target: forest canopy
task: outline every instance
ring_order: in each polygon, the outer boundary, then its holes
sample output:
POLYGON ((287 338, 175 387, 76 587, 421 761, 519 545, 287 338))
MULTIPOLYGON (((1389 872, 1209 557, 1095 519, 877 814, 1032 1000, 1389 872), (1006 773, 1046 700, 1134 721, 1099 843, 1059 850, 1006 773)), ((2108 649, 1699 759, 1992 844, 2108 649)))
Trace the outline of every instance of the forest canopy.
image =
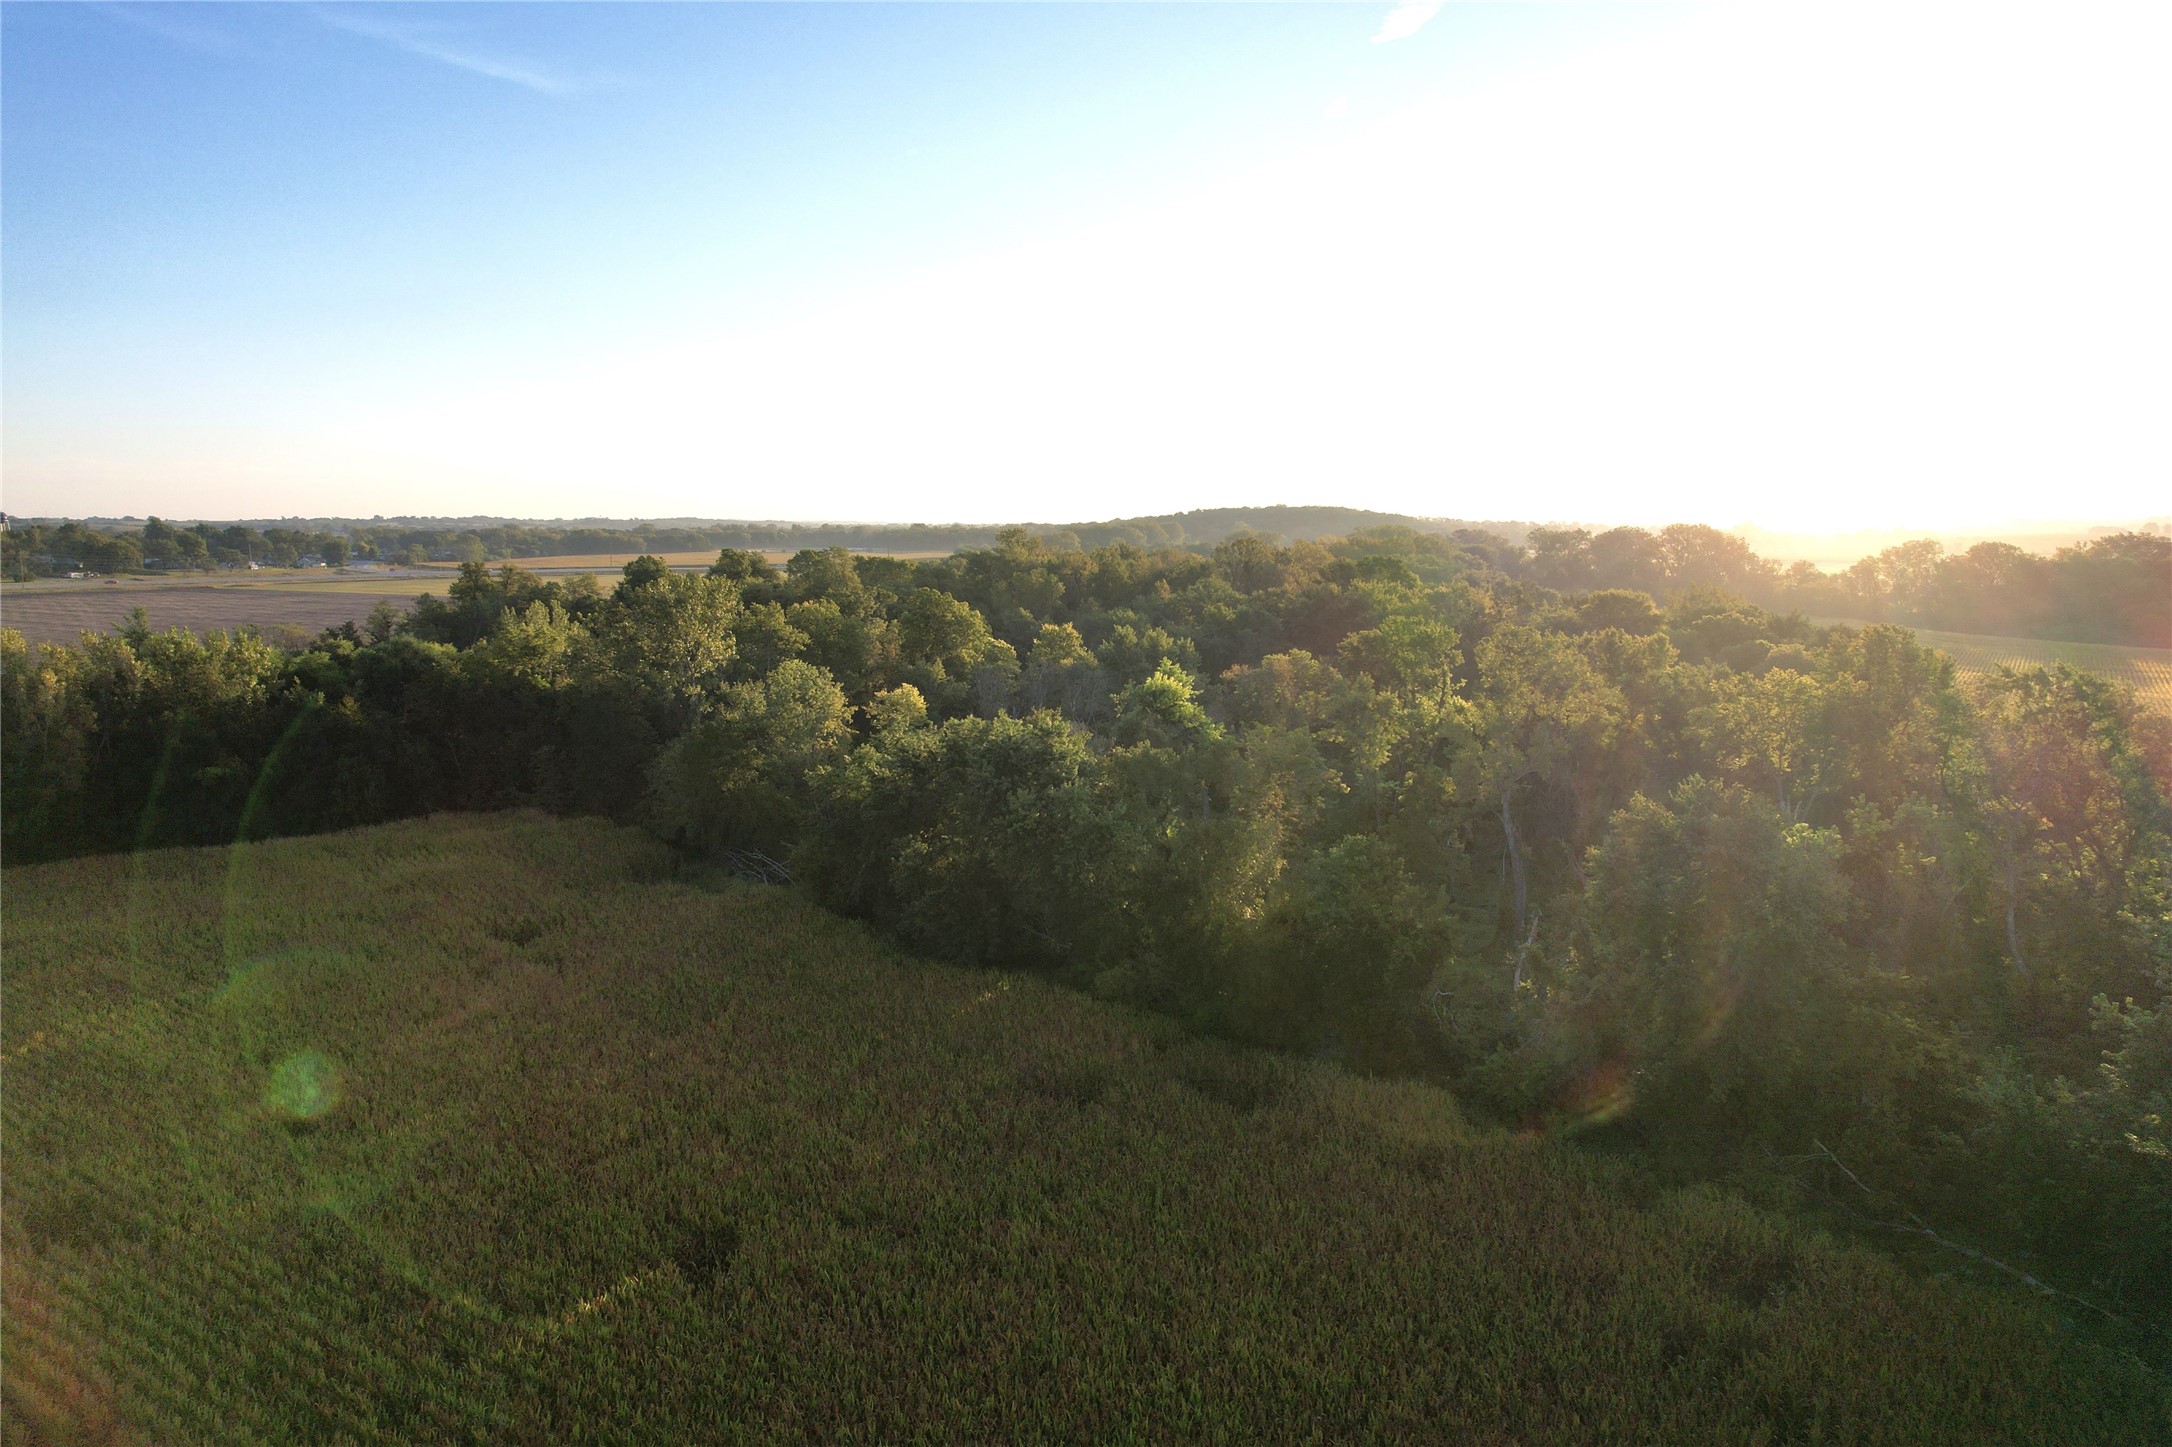
POLYGON ((1372 538, 1384 557, 1406 552, 1421 538, 1513 579, 1568 593, 1621 590, 1667 600, 1698 588, 1723 588, 1766 608, 1830 619, 1901 622, 1938 629, 2081 642, 2172 648, 2172 538, 2156 532, 2113 533, 2042 555, 2002 542, 1981 542, 1956 555, 1932 538, 1904 542, 1829 575, 1806 561, 1783 566, 1758 555, 1737 535, 1696 524, 1602 530, 1410 518, 1346 508, 1269 506, 1021 529, 956 525, 709 523, 558 526, 491 522, 422 525, 325 521, 295 528, 199 523, 181 528, 153 517, 136 529, 73 522, 13 524, 0 534, 0 571, 15 581, 70 572, 205 571, 249 566, 364 561, 416 564, 720 550, 772 554, 832 548, 918 556, 1001 547, 1003 537, 1020 532, 1058 550, 1088 551, 1116 545, 1207 553, 1232 540, 1250 538, 1271 548, 1345 535, 1372 538))

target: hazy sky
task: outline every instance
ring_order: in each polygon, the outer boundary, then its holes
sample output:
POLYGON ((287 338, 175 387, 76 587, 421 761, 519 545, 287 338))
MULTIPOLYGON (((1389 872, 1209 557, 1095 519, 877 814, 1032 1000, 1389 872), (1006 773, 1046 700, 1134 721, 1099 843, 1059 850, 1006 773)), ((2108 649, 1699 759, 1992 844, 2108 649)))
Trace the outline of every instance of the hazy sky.
POLYGON ((20 514, 455 514, 1071 520, 1224 505, 1331 502, 1437 515, 1951 529, 2037 518, 2133 518, 2172 507, 2172 25, 2165 6, 1820 4, 1791 7, 1252 5, 6 5, 4 9, 4 469, 0 505, 20 514))

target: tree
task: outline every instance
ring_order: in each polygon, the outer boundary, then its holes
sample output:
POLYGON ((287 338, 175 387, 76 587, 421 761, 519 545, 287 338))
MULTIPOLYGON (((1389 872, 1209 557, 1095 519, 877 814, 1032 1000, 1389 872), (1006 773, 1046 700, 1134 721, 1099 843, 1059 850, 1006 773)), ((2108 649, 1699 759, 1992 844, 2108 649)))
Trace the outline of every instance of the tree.
POLYGON ((939 679, 956 680, 969 678, 972 668, 989 657, 994 641, 984 620, 970 605, 936 589, 923 587, 908 595, 899 616, 900 652, 903 661, 933 668, 939 679))
POLYGON ((1378 686, 1410 703, 1423 698, 1444 707, 1454 692, 1453 670, 1459 661, 1457 632, 1443 623, 1422 617, 1396 616, 1384 619, 1378 626, 1353 634, 1343 642, 1342 655, 1346 667, 1369 676, 1378 686))
MULTIPOLYGON (((659 584, 672 576, 671 570, 661 557, 643 554, 623 565, 621 589, 637 591, 659 584)), ((463 576, 466 576, 467 567, 480 567, 478 562, 473 561, 463 566, 463 576)))
POLYGON ((1645 593, 1616 588, 1591 592, 1576 602, 1577 627, 1583 632, 1597 632, 1612 628, 1634 636, 1646 636, 1660 631, 1663 621, 1652 599, 1645 593))
POLYGON ((1146 744, 1163 748, 1180 748, 1217 739, 1222 732, 1198 702, 1194 680, 1173 662, 1165 660, 1152 676, 1127 687, 1117 695, 1113 738, 1119 746, 1146 744))
POLYGON ((735 649, 734 629, 740 605, 736 589, 724 579, 646 570, 630 573, 591 624, 601 659, 607 672, 667 706, 679 718, 689 722, 705 703, 717 697, 726 685, 735 649))
POLYGON ((1773 804, 1732 787, 1692 777, 1664 804, 1640 796, 1616 816, 1591 854, 1581 922, 1590 999, 1579 1012, 1595 1032, 1584 1049, 1588 1061, 1614 1059, 1636 1119, 1711 1150, 1750 1140, 1796 1149, 1817 1135, 1838 1141, 1861 1103, 1883 1092, 1862 1090, 1861 1075, 1875 1076, 1878 1051, 1863 1051, 1865 1025, 1842 936, 1848 907, 1837 833, 1789 823, 1773 804), (1837 1083, 1858 1076, 1853 1089, 1837 1083))
POLYGON ((1790 823, 1801 822, 1841 775, 1840 751, 1825 725, 1828 691, 1834 686, 1785 668, 1773 668, 1762 674, 1724 674, 1714 678, 1711 701, 1694 715, 1693 723, 1724 775, 1764 785, 1790 823))
POLYGON ((829 671, 852 698, 861 699, 896 679, 899 665, 899 631, 896 624, 878 614, 849 613, 830 597, 819 597, 791 604, 784 612, 789 628, 806 640, 801 655, 829 671))
POLYGON ((1043 624, 1038 632, 1020 678, 1019 693, 1022 706, 1028 713, 1052 706, 1076 721, 1091 724, 1105 720, 1109 713, 1110 682, 1073 624, 1043 624))
POLYGON ((1129 621, 1115 624, 1104 643, 1096 651, 1096 657, 1115 685, 1121 686, 1140 681, 1154 674, 1166 658, 1188 673, 1197 673, 1199 666, 1198 650, 1189 638, 1179 639, 1160 626, 1139 626, 1129 621))
POLYGON ((1478 745, 1457 761, 1462 797, 1496 801, 1511 885, 1512 916, 1517 936, 1524 936, 1528 922, 1528 850, 1515 816, 1517 791, 1530 783, 1556 784, 1578 803, 1576 827, 1592 808, 1611 745, 1622 720, 1622 696, 1596 673, 1569 639, 1521 627, 1501 628, 1480 646, 1478 663, 1482 686, 1475 702, 1478 745))
POLYGON ((537 599, 520 612, 509 615, 491 635, 463 656, 472 670, 495 686, 523 685, 548 692, 572 683, 583 650, 589 640, 586 630, 569 618, 563 606, 537 599))
POLYGON ((1997 893, 2006 949, 2015 971, 2032 977, 2037 1006, 2065 1018, 2063 1033, 2074 1033, 2085 1001, 2101 992, 2115 999, 2146 994, 2152 984, 2154 946, 2142 921, 2157 913, 2167 855, 2167 809, 2162 790, 2135 738, 2132 705, 2097 680, 2061 668, 1999 671, 1978 692, 1980 767, 1972 794, 1999 872, 1997 893))
POLYGON ((776 582, 779 571, 760 553, 726 547, 719 551, 717 558, 708 570, 709 576, 726 579, 737 584, 757 583, 766 584, 776 582))
POLYGON ((1392 848, 1382 839, 1359 835, 1310 852, 1284 875, 1271 906, 1269 929, 1277 979, 1251 1008, 1266 1037, 1326 1050, 1371 1070, 1405 1067, 1423 1058, 1424 989, 1447 961, 1446 921, 1439 901, 1415 884, 1392 848))
POLYGON ((925 701, 919 690, 910 684, 901 684, 874 695, 866 705, 870 729, 876 734, 926 725, 929 716, 925 701))
POLYGON ((1101 764, 1084 739, 1052 712, 1025 719, 964 717, 933 726, 883 729, 819 776, 819 802, 799 857, 804 877, 824 903, 896 931, 919 948, 952 959, 985 964, 1063 963, 1096 956, 1095 943, 1113 919, 1096 894, 1109 857, 1106 816, 1094 806, 1101 764))
MULTIPOLYGON (((760 678, 785 661, 806 655, 813 641, 810 634, 792 623, 783 607, 774 602, 762 602, 742 607, 733 626, 735 663, 736 671, 745 678, 760 678)), ((709 577, 724 577, 712 568, 709 577)))
POLYGON ((679 845, 704 850, 754 849, 782 856, 798 837, 817 771, 841 754, 849 738, 850 705, 829 674, 803 661, 787 660, 759 680, 728 685, 713 712, 665 747, 650 770, 647 812, 653 826, 679 845))

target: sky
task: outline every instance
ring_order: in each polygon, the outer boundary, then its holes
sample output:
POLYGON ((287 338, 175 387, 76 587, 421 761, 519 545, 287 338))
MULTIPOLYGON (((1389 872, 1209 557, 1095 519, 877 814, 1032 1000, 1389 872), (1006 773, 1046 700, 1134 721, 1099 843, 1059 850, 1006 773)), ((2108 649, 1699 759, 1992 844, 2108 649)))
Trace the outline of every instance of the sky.
POLYGON ((1954 531, 2056 519, 2133 520, 2172 508, 2172 86, 2172 15, 2155 6, 1187 4, 12 4, 0 8, 0 506, 13 514, 181 517, 465 515, 1065 522, 1220 506, 1332 503, 1433 516, 1954 531))

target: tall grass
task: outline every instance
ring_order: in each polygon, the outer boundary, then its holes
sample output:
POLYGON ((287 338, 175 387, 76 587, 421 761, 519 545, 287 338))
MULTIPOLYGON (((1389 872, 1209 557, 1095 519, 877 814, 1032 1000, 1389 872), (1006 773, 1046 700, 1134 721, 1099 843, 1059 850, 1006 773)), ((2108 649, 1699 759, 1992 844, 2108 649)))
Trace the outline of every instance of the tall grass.
POLYGON ((657 846, 606 825, 520 816, 448 818, 268 844, 75 861, 8 873, 0 1059, 7 1429, 33 1438, 195 1442, 1024 1442, 2079 1443, 2165 1441, 2164 1391, 2140 1371, 2069 1339, 2029 1300, 1925 1278, 1714 1193, 1654 1194, 1547 1141, 1467 1127, 1441 1092, 1215 1045, 1038 982, 916 962, 781 890, 677 883, 657 846))

